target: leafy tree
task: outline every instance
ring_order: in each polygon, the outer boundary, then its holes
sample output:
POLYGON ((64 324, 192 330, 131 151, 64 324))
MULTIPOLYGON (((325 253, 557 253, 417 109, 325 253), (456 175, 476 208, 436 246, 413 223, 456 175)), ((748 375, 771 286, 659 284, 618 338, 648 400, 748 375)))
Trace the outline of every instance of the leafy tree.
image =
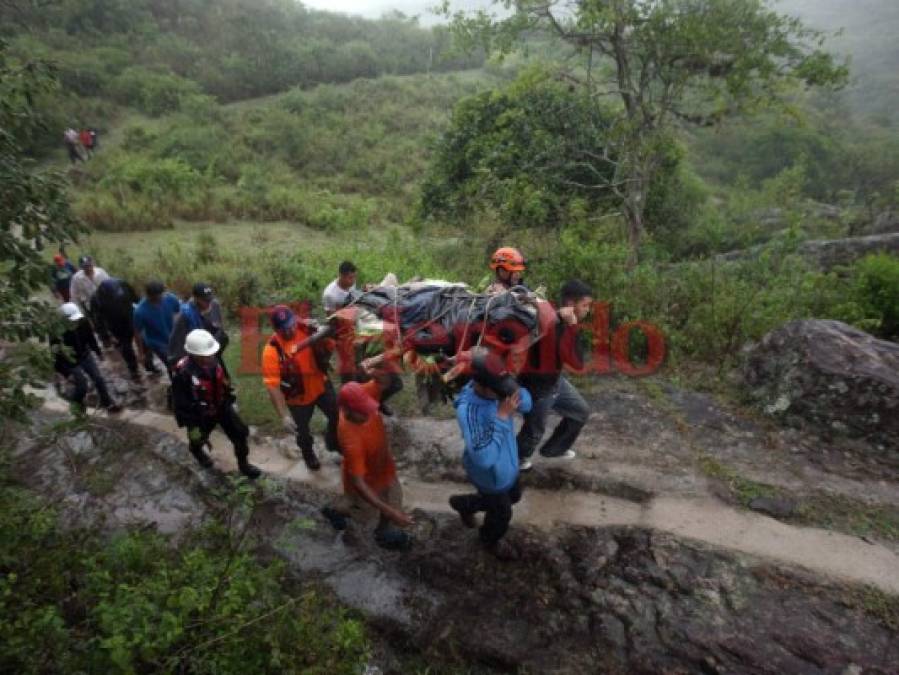
MULTIPOLYGON (((1 346, 45 336, 52 326, 55 315, 45 303, 30 299, 34 292, 46 286, 48 269, 40 253, 47 244, 71 242, 79 230, 71 214, 63 180, 60 175, 38 172, 24 156, 19 139, 33 132, 37 117, 32 106, 36 95, 54 85, 53 68, 44 62, 16 63, 8 57, 5 43, 0 42, 0 194, 4 195, 0 203, 0 350, 9 352, 13 348, 1 346)), ((23 347, 0 357, 0 418, 22 416, 31 400, 25 393, 25 385, 34 382, 38 360, 35 351, 23 347)))
POLYGON ((666 140, 676 124, 713 125, 727 117, 785 103, 786 95, 798 85, 841 85, 848 71, 822 49, 823 34, 805 27, 799 19, 783 16, 769 8, 767 0, 581 0, 575 4, 562 0, 519 0, 502 4, 513 9, 510 15, 498 19, 484 11, 455 14, 453 28, 464 46, 482 45, 489 51, 507 54, 523 38, 550 34, 584 58, 578 69, 567 68, 566 75, 597 101, 610 97, 619 103, 618 114, 609 134, 610 155, 594 160, 598 175, 606 175, 605 166, 613 167, 611 180, 597 180, 592 188, 609 190, 619 196, 628 228, 632 264, 636 260, 645 227, 645 212, 650 188, 659 170, 666 140))

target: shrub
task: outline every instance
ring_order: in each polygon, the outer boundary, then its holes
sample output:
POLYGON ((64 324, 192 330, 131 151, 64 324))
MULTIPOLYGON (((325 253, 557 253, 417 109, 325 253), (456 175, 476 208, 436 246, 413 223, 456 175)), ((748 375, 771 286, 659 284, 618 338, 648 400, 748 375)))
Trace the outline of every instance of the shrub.
POLYGON ((869 319, 869 327, 880 336, 892 340, 899 338, 899 258, 885 253, 868 256, 856 263, 854 270, 855 294, 857 301, 869 319))
POLYGON ((113 78, 109 85, 109 92, 112 98, 120 104, 134 107, 141 111, 153 116, 158 116, 179 110, 186 99, 201 94, 199 86, 196 82, 182 78, 170 72, 158 72, 139 66, 132 66, 113 78))

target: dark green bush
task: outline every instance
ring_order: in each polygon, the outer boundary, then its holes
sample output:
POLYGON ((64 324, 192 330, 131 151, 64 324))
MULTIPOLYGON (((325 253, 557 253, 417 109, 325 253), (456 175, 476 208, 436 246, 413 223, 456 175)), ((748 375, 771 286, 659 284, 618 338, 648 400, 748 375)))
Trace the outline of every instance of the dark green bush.
POLYGON ((871 322, 870 327, 877 334, 887 339, 896 340, 899 336, 899 258, 885 253, 869 256, 859 261, 854 267, 855 289, 857 301, 871 322))

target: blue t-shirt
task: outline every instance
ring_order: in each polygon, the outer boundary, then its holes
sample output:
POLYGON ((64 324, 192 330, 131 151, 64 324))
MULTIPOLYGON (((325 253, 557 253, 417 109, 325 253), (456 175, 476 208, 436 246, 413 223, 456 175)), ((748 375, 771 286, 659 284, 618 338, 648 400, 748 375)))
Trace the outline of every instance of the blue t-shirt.
POLYGON ((175 315, 180 311, 180 302, 174 294, 166 292, 158 305, 151 304, 146 297, 135 308, 133 317, 135 328, 149 347, 167 353, 168 349, 169 339, 173 329, 175 315))

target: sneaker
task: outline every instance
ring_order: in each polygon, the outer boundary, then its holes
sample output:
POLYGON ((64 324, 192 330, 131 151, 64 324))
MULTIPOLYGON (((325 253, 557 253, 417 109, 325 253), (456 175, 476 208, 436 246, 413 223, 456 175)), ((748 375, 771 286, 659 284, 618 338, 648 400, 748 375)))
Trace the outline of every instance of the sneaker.
POLYGON ((531 470, 533 467, 533 462, 529 459, 521 459, 519 465, 519 472, 525 472, 531 470))
POLYGON ((461 509, 462 496, 456 495, 450 497, 449 502, 450 506, 458 513, 464 526, 468 528, 473 528, 477 525, 474 512, 461 509))
POLYGON ((547 459, 553 459, 568 460, 573 459, 577 456, 575 451, 571 450, 567 450, 559 454, 547 454, 541 451, 541 456, 547 459))
POLYGON ((390 407, 385 403, 381 403, 379 407, 380 413, 385 416, 390 417, 394 416, 394 412, 391 407, 390 407))
POLYGON ((107 413, 112 414, 122 413, 123 407, 119 404, 113 403, 105 406, 107 413))
POLYGON ((486 544, 485 548, 496 557, 499 561, 514 561, 520 559, 520 554, 516 548, 503 539, 502 539, 497 542, 490 544, 486 544))
POLYGON ((201 450, 196 454, 194 456, 200 466, 205 469, 213 467, 213 462, 210 456, 205 452, 205 451, 201 450))
POLYGON ((335 530, 342 531, 346 529, 348 524, 346 516, 330 506, 326 506, 321 509, 322 514, 330 523, 335 530))

